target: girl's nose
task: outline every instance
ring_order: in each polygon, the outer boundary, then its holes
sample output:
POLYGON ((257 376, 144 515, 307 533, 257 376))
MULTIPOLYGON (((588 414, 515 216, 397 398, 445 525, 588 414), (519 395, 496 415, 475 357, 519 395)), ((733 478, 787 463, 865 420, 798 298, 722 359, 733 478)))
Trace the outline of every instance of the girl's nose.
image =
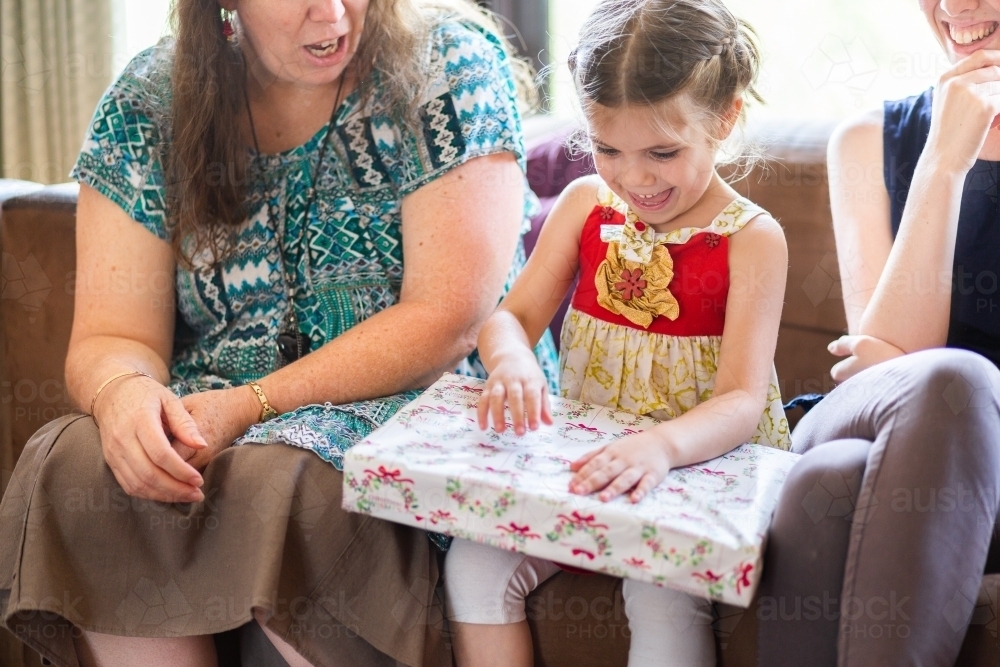
POLYGON ((346 12, 344 0, 316 0, 310 4, 309 15, 309 19, 316 22, 336 24, 342 19, 346 12))

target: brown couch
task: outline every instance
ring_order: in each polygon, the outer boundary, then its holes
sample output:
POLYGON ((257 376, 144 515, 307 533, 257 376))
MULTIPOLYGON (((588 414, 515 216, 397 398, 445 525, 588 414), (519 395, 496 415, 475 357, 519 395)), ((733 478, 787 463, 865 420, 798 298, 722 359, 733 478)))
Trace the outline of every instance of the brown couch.
MULTIPOLYGON (((0 301, 0 389, 0 468, 5 483, 29 435, 47 421, 71 409, 65 391, 63 367, 73 310, 75 185, 44 187, 23 182, 0 181, 0 247, 3 253, 3 286, 0 301)), ((839 291, 836 251, 832 234, 825 164, 825 148, 831 129, 830 125, 786 125, 758 128, 756 134, 768 149, 769 159, 738 185, 745 194, 772 212, 786 229, 791 263, 776 361, 784 397, 832 389, 828 373, 832 360, 825 345, 843 331, 845 325, 839 291)), ((618 581, 607 577, 562 574, 540 587, 529 602, 529 618, 536 641, 536 664, 543 667, 615 667, 627 664, 628 632, 618 581)), ((757 619, 753 607, 749 611, 717 604, 716 630, 721 667, 750 667, 755 661, 757 619)), ((973 622, 966 639, 959 665, 999 664, 1000 648, 997 637, 997 580, 986 576, 973 622)), ((0 631, 0 666, 38 665, 37 656, 0 631)))

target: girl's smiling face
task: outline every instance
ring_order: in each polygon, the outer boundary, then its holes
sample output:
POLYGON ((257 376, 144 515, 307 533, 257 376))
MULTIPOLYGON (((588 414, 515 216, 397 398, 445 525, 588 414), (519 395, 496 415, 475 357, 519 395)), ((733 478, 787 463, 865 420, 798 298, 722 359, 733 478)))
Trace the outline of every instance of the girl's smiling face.
POLYGON ((666 224, 695 205, 707 190, 714 176, 718 141, 728 136, 731 126, 718 138, 705 131, 705 123, 682 120, 697 118, 695 114, 685 113, 685 100, 669 104, 671 113, 667 114, 659 107, 633 105, 620 108, 608 108, 593 103, 588 110, 589 135, 598 174, 617 196, 624 200, 643 221, 654 226, 666 224))
POLYGON ((979 50, 988 49, 1000 49, 1000 33, 997 29, 1000 25, 1000 0, 920 0, 920 5, 936 37, 953 63, 979 50))

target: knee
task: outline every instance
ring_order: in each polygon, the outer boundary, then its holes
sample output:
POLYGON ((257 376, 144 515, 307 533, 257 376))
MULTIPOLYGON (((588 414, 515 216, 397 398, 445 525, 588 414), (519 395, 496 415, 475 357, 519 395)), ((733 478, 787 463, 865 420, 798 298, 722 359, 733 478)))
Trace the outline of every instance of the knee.
POLYGON ((444 588, 449 617, 454 621, 466 623, 496 625, 513 623, 524 619, 525 598, 537 585, 539 581, 533 559, 522 555, 456 539, 445 561, 444 588))
POLYGON ((782 489, 771 530, 779 534, 786 531, 797 540, 803 531, 818 524, 827 517, 848 519, 853 511, 863 478, 871 443, 864 440, 840 440, 823 444, 808 451, 793 467, 782 489))
POLYGON ((911 381, 904 384, 914 387, 914 395, 909 397, 907 402, 915 409, 931 409, 941 406, 942 400, 954 417, 973 418, 978 415, 998 417, 997 406, 1000 402, 1000 372, 994 364, 982 356, 968 351, 956 349, 935 349, 912 354, 903 358, 907 374, 911 375, 911 381))

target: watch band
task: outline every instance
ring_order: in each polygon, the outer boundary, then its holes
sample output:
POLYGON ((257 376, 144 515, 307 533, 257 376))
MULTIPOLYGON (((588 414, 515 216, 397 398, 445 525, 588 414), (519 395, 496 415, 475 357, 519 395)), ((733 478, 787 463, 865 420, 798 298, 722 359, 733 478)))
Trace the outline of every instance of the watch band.
POLYGON ((255 393, 261 404, 262 408, 259 420, 261 422, 265 422, 278 416, 277 412, 269 403, 261 387, 254 380, 247 383, 255 393))

